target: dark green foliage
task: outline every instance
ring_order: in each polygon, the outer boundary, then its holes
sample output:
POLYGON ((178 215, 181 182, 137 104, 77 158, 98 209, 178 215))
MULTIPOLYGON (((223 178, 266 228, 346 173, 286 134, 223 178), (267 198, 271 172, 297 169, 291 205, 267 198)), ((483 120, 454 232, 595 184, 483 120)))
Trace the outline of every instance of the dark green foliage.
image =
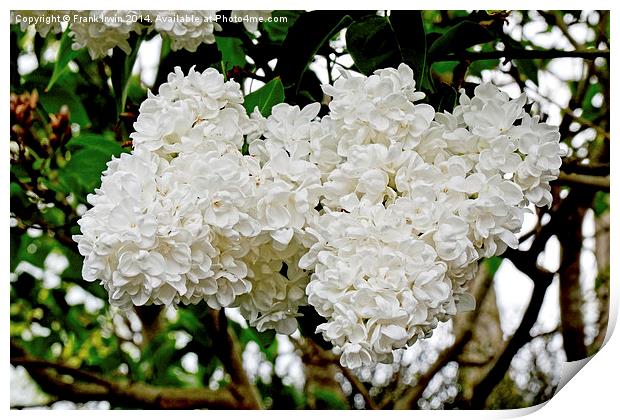
POLYGON ((63 32, 57 57, 54 66, 53 73, 45 90, 50 90, 54 84, 64 72, 68 70, 68 63, 79 55, 80 51, 71 48, 72 41, 68 31, 63 32))
POLYGON ((478 23, 470 21, 462 21, 448 30, 435 40, 429 48, 428 53, 432 60, 441 54, 456 53, 457 54, 470 47, 488 42, 496 38, 490 31, 478 23))
POLYGON ((388 67, 397 67, 402 61, 402 57, 396 37, 389 21, 387 17, 375 16, 370 16, 362 20, 355 22, 348 27, 346 40, 349 51, 358 69, 365 74, 372 74, 376 69, 388 67))
POLYGON ((118 114, 124 112, 126 103, 128 82, 131 76, 131 73, 136 60, 140 45, 144 39, 144 35, 132 34, 129 41, 132 51, 128 54, 116 47, 111 59, 111 75, 112 84, 116 100, 117 110, 118 114))
POLYGON ((244 105, 247 112, 251 114, 257 106, 259 111, 264 117, 268 117, 271 113, 273 106, 284 101, 284 88, 280 79, 276 78, 271 81, 259 89, 246 96, 244 100, 244 105))
POLYGON ((296 95, 303 75, 319 50, 323 46, 336 34, 351 23, 351 17, 344 12, 318 11, 303 13, 289 29, 288 33, 282 44, 281 53, 278 59, 276 71, 280 76, 285 89, 292 93, 287 93, 287 97, 296 95))
POLYGON ((393 11, 389 17, 376 16, 368 16, 355 22, 348 27, 346 39, 348 49, 358 69, 365 74, 370 74, 378 69, 388 67, 396 67, 403 62, 407 64, 413 69, 416 80, 419 84, 425 72, 426 66, 426 37, 420 11, 393 11))

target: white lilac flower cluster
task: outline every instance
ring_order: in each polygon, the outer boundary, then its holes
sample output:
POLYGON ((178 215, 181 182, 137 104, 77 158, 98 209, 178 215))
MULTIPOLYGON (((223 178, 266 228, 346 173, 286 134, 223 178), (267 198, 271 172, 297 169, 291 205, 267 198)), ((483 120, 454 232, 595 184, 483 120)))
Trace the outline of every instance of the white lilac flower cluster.
POLYGON ((326 321, 317 328, 341 355, 342 365, 352 368, 391 360, 393 352, 431 334, 437 323, 476 306, 466 291, 481 258, 499 254, 518 245, 517 237, 528 205, 551 205, 550 182, 558 177, 562 153, 558 129, 524 113, 525 96, 512 99, 490 83, 478 86, 472 99, 463 92, 453 112, 438 113, 429 105, 417 103, 425 95, 416 90, 412 70, 403 64, 397 69, 383 69, 368 77, 343 72, 343 77, 322 89, 332 98, 327 115, 319 119, 320 104, 303 107, 277 104, 268 118, 244 112, 241 88, 212 69, 185 75, 178 69, 142 104, 133 137, 134 151, 110 162, 102 178, 102 186, 87 198, 92 206, 80 220, 82 234, 75 237, 85 258, 83 273, 85 280, 101 280, 114 304, 125 306, 149 304, 189 304, 204 301, 212 308, 237 307, 252 326, 288 334, 296 330, 300 306, 311 305, 326 321), (247 144, 248 155, 239 151, 247 144))
MULTIPOLYGON (((20 16, 19 23, 22 30, 26 30, 30 21, 34 21, 34 28, 44 38, 49 33, 59 33, 63 30, 59 20, 63 14, 69 18, 69 30, 73 41, 72 48, 76 51, 86 46, 92 59, 105 57, 112 48, 118 47, 128 54, 132 51, 128 41, 132 33, 156 32, 168 38, 174 51, 184 49, 194 53, 201 44, 212 44, 216 42, 215 32, 222 30, 217 18, 218 10, 208 10, 189 11, 183 10, 104 10, 62 11, 58 10, 12 12, 12 22, 17 22, 16 14, 20 16)), ((271 11, 233 10, 230 17, 232 22, 242 22, 247 31, 257 33, 259 19, 268 19, 271 15, 271 11)))
POLYGON ((350 367, 391 360, 392 352, 431 334, 436 325, 461 311, 473 309, 475 302, 466 291, 469 282, 475 275, 479 258, 501 254, 509 246, 514 248, 519 244, 515 235, 520 229, 529 203, 541 206, 551 204, 549 181, 558 177, 561 160, 558 129, 541 123, 524 112, 525 96, 512 100, 491 83, 477 86, 473 99, 462 93, 453 113, 437 113, 428 105, 414 103, 425 95, 416 91, 411 69, 402 64, 398 69, 379 70, 369 77, 358 77, 347 73, 332 86, 324 86, 324 92, 332 97, 329 116, 322 119, 332 128, 333 136, 323 140, 322 147, 336 151, 341 160, 323 176, 322 215, 305 230, 317 239, 300 262, 300 266, 313 272, 307 289, 308 301, 327 321, 318 329, 341 353, 341 364, 350 367))

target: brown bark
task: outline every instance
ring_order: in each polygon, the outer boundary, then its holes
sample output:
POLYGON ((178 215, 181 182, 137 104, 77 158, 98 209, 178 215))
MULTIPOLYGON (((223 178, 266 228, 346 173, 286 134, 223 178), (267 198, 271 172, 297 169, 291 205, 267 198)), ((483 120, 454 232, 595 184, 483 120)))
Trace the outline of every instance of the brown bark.
POLYGON ((484 408, 487 399, 490 394, 497 385, 504 377, 508 369, 513 358, 521 347, 531 340, 530 331, 538 317, 546 291, 553 278, 552 273, 540 273, 543 274, 534 279, 534 288, 531 299, 525 312, 520 324, 515 333, 506 344, 503 350, 492 363, 491 367, 485 377, 474 387, 471 402, 471 408, 478 409, 484 408))
POLYGON ((577 194, 579 198, 578 205, 567 214, 566 221, 562 229, 558 229, 557 235, 561 246, 561 261, 559 271, 560 285, 560 306, 562 334, 567 361, 579 360, 587 357, 587 351, 585 343, 585 331, 582 311, 583 299, 580 282, 580 262, 583 239, 582 225, 587 205, 592 202, 593 194, 591 190, 586 191, 579 189, 574 189, 571 194, 577 194))
POLYGON ((610 281, 610 213, 606 212, 595 219, 595 253, 597 262, 598 274, 595 286, 595 291, 599 305, 598 328, 597 336, 595 338, 589 349, 590 353, 594 353, 602 347, 605 337, 607 331, 609 315, 610 281))
MULTIPOLYGON (((332 395, 341 400, 344 405, 348 405, 347 398, 343 391, 341 386, 336 379, 336 374, 341 371, 339 359, 331 353, 323 349, 316 344, 309 338, 304 338, 303 341, 296 341, 295 344, 302 352, 302 359, 306 379, 304 389, 306 395, 308 408, 311 409, 324 409, 329 407, 323 406, 320 400, 316 398, 318 393, 322 391, 327 391, 332 395)), ((352 382, 352 386, 361 386, 364 391, 361 395, 365 398, 367 409, 369 405, 370 398, 364 386, 358 381, 352 382)))
POLYGON ((241 354, 241 350, 233 330, 228 325, 228 321, 224 309, 218 311, 212 310, 206 320, 211 322, 211 330, 216 331, 217 336, 216 341, 218 344, 214 347, 216 354, 230 375, 234 385, 231 389, 236 398, 243 402, 244 408, 253 409, 261 409, 261 403, 258 391, 247 375, 243 366, 241 354))
POLYGON ((459 398, 470 401, 473 396, 473 389, 475 384, 479 382, 489 371, 494 356, 499 353, 503 345, 503 333, 501 328, 498 308, 494 289, 491 287, 481 305, 480 314, 476 323, 473 328, 473 333, 472 338, 465 346, 462 353, 457 360, 459 363, 459 382, 461 389, 459 398))

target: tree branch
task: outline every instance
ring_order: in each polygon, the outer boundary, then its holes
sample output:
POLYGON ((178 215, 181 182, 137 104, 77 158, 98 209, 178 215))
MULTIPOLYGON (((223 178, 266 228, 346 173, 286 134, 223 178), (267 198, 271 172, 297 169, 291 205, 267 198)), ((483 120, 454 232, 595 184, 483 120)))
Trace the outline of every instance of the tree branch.
POLYGON ((555 274, 539 267, 537 263, 537 257, 544 248, 549 238, 559 229, 563 229, 571 213, 583 200, 583 192, 572 189, 568 196, 557 205, 557 209, 553 210, 551 220, 543 226, 535 238, 530 249, 526 251, 509 250, 503 255, 511 260, 516 267, 533 281, 534 287, 530 301, 517 330, 497 357, 487 375, 475 386, 470 407, 478 409, 483 408, 488 397, 495 387, 504 377, 510 366, 511 361, 519 350, 531 340, 530 331, 537 320, 546 292, 553 279, 555 274))
POLYGON ((203 388, 189 388, 185 389, 177 388, 156 387, 141 383, 123 383, 113 381, 93 373, 57 362, 44 360, 28 356, 25 351, 12 341, 11 346, 12 357, 10 361, 12 365, 20 365, 24 367, 45 393, 56 396, 60 400, 66 400, 76 402, 101 401, 108 401, 114 406, 148 409, 194 409, 201 408, 224 409, 236 409, 244 407, 227 388, 215 391, 203 388))
POLYGON ((211 324, 212 330, 216 332, 217 337, 214 341, 218 343, 214 348, 216 354, 231 377, 233 384, 231 390, 237 398, 243 401, 244 407, 250 409, 261 409, 261 402, 257 390, 248 377, 243 366, 240 348, 233 331, 228 326, 228 320, 223 309, 218 311, 210 310, 206 320, 211 324))
POLYGON ((608 176, 610 173, 610 163, 598 163, 584 164, 575 159, 565 161, 562 165, 562 172, 566 174, 579 174, 583 175, 604 176, 608 176))
POLYGON ((610 177, 608 176, 604 177, 600 176, 589 175, 579 174, 569 174, 561 172, 558 178, 557 182, 558 182, 564 185, 575 186, 584 186, 594 188, 592 189, 608 192, 610 191, 610 177))
POLYGON ((291 339, 294 345, 303 352, 314 357, 320 358, 322 362, 326 363, 333 364, 340 370, 343 375, 350 383, 353 389, 363 397, 367 408, 374 410, 380 409, 370 395, 368 390, 362 381, 349 369, 340 364, 339 357, 331 352, 324 349, 320 346, 310 337, 304 337, 302 341, 291 337, 291 339))
POLYGON ((495 387, 504 377, 514 356, 525 344, 531 340, 530 331, 537 319, 548 287, 551 283, 553 277, 553 273, 542 273, 541 269, 541 275, 535 279, 533 292, 530 301, 517 330, 508 342, 503 350, 493 363, 493 364, 487 375, 475 386, 471 403, 471 407, 475 409, 483 409, 488 397, 495 387))
POLYGON ((365 385, 347 368, 341 365, 337 359, 336 362, 340 368, 340 369, 343 374, 351 384, 354 390, 358 392, 363 398, 367 407, 368 408, 374 410, 378 409, 376 404, 370 395, 365 385))
POLYGON ((587 204, 591 203, 594 193, 591 189, 582 188, 573 193, 578 193, 583 198, 581 206, 577 206, 567 217, 564 229, 560 229, 557 234, 561 247, 561 259, 559 271, 559 294, 563 344, 566 355, 568 361, 580 360, 588 356, 585 341, 585 328, 582 310, 583 300, 580 282, 581 249, 583 244, 582 226, 587 204))
POLYGON ((610 55, 610 50, 594 50, 596 49, 567 51, 554 49, 546 50, 508 49, 507 50, 487 51, 481 51, 477 52, 469 51, 463 51, 456 54, 440 54, 433 58, 435 62, 468 60, 472 61, 503 58, 512 59, 549 59, 566 57, 573 58, 583 58, 589 60, 593 60, 599 57, 609 59, 610 55))

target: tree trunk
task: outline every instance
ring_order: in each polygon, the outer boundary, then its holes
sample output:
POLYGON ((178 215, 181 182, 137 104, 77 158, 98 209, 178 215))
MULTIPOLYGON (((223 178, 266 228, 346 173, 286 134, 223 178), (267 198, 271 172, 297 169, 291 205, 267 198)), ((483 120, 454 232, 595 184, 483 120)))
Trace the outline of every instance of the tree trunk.
POLYGON ((580 261, 583 238, 582 229, 582 224, 586 208, 585 203, 591 203, 593 196, 593 192, 575 189, 570 194, 577 194, 579 198, 578 205, 567 215, 564 227, 558 230, 558 238, 561 245, 561 261, 559 270, 560 284, 560 302, 562 333, 567 361, 579 360, 587 357, 587 349, 585 343, 585 334, 582 310, 583 299, 580 281, 580 261))

